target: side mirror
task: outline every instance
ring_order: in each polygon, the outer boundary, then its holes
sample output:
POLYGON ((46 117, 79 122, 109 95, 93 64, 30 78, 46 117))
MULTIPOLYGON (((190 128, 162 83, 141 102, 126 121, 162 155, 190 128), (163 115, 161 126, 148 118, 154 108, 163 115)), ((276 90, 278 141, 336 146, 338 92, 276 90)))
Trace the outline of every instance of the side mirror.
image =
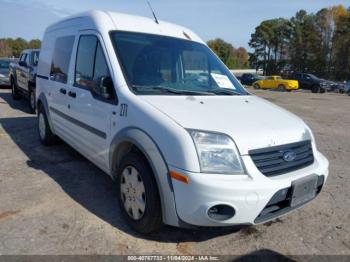
POLYGON ((101 77, 100 80, 99 86, 100 92, 100 96, 104 99, 108 100, 112 98, 113 96, 113 91, 114 87, 112 79, 110 76, 104 76, 106 77, 101 77))
POLYGON ((23 67, 27 67, 27 63, 25 61, 21 61, 20 60, 19 65, 23 67))

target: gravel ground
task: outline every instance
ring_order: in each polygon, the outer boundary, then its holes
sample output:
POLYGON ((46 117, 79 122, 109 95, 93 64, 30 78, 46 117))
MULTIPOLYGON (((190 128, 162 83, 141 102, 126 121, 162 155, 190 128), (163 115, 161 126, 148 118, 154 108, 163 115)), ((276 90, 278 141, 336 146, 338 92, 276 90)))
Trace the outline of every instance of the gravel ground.
POLYGON ((130 229, 119 215, 115 186, 109 177, 64 143, 48 148, 41 146, 37 137, 35 116, 28 114, 26 101, 12 101, 9 90, 0 90, 0 254, 175 254, 238 255, 266 253, 280 254, 284 256, 314 254, 350 254, 350 180, 349 171, 350 149, 350 96, 336 94, 314 94, 303 92, 288 93, 251 90, 257 95, 265 98, 293 112, 303 118, 312 128, 316 137, 319 150, 325 154, 330 162, 330 176, 327 184, 318 198, 306 206, 288 215, 263 225, 243 228, 214 228, 193 230, 164 227, 160 232, 147 236, 137 234, 130 229))

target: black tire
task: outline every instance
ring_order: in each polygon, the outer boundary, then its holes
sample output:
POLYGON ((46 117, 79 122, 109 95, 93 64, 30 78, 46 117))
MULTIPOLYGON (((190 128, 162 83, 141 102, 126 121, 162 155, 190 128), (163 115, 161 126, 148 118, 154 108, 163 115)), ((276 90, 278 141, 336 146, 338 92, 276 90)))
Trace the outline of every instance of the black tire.
POLYGON ((12 77, 11 80, 11 92, 13 100, 19 100, 21 99, 21 95, 18 90, 15 80, 12 77))
POLYGON ((260 85, 256 83, 255 85, 254 83, 254 88, 256 89, 260 89, 260 85))
POLYGON ((278 90, 284 92, 286 91, 286 89, 284 85, 282 84, 281 83, 278 87, 278 90))
POLYGON ((344 94, 344 90, 343 89, 339 89, 339 92, 340 94, 344 94))
POLYGON ((125 219, 132 228, 138 232, 146 234, 159 230, 162 226, 162 212, 159 192, 155 178, 147 160, 142 154, 134 152, 129 152, 122 160, 118 172, 116 180, 119 205, 122 213, 125 219), (139 219, 133 219, 131 210, 126 210, 124 203, 126 201, 126 197, 121 188, 122 184, 127 185, 126 181, 123 181, 122 173, 131 167, 137 170, 139 176, 137 180, 143 182, 145 199, 144 200, 145 206, 144 211, 139 219))
POLYGON ((311 88, 312 93, 320 93, 320 87, 317 85, 312 86, 312 90, 311 88))
POLYGON ((57 138, 53 133, 48 122, 47 116, 44 108, 41 105, 38 110, 38 117, 37 121, 38 133, 40 141, 43 145, 48 146, 55 144, 56 144, 58 139, 57 138), (41 124, 44 124, 44 132, 42 133, 40 125, 41 124), (41 123, 41 121, 45 121, 43 122, 41 123), (40 118, 43 117, 43 119, 40 118))
POLYGON ((30 89, 29 92, 28 100, 29 102, 30 113, 35 114, 36 112, 36 104, 35 89, 30 89))
POLYGON ((326 93, 326 89, 324 88, 320 88, 319 91, 319 93, 326 93))

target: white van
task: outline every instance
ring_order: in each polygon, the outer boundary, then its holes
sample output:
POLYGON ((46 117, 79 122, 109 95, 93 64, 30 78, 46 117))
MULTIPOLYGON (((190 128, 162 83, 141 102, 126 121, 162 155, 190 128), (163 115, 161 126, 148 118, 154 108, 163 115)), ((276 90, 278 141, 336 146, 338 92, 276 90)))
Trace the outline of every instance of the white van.
POLYGON ((262 223, 282 215, 307 203, 319 194, 328 175, 328 161, 316 148, 314 137, 308 126, 296 116, 275 105, 248 93, 225 66, 196 34, 186 28, 161 21, 157 22, 152 19, 109 12, 93 11, 66 19, 51 26, 46 30, 42 46, 37 76, 37 88, 38 128, 40 139, 46 146, 54 143, 56 135, 73 147, 115 180, 122 212, 131 226, 138 231, 146 233, 156 230, 163 224, 185 227, 196 226, 224 226, 262 223))

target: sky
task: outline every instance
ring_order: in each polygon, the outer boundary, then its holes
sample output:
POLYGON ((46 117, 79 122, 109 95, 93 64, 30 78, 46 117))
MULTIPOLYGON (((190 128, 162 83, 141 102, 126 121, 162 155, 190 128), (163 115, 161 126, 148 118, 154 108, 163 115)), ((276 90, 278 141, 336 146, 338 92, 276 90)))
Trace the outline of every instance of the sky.
MULTIPOLYGON (((303 9, 309 12, 316 12, 322 8, 340 4, 350 7, 350 0, 234 0, 150 0, 153 7, 159 19, 175 23, 190 28, 206 41, 216 38, 221 38, 237 47, 241 46, 247 48, 250 37, 254 30, 263 20, 281 17, 288 18, 292 17, 298 10, 303 9)), ((42 39, 45 28, 49 25, 63 18, 76 13, 94 9, 114 11, 145 16, 152 16, 145 0, 0 0, 0 38, 9 37, 15 38, 21 37, 27 40, 35 38, 42 39)))

